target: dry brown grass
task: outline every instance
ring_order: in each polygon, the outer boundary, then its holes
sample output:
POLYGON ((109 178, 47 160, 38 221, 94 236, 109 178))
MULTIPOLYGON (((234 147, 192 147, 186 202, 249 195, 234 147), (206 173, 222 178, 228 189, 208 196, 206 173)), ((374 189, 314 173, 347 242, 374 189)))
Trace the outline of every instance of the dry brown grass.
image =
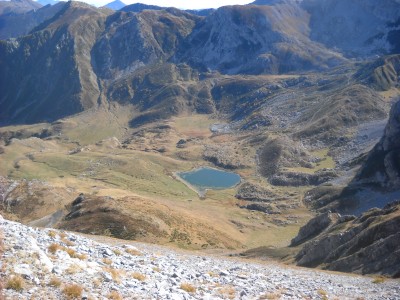
POLYGON ((48 246, 48 251, 53 254, 55 254, 58 250, 62 250, 63 247, 60 245, 56 243, 53 243, 48 246))
POLYGON ((123 298, 117 291, 113 291, 111 292, 107 295, 107 299, 114 300, 123 300, 123 298))
POLYGON ((122 254, 121 250, 117 249, 113 249, 114 254, 118 256, 122 255, 122 254))
POLYGON ((222 286, 218 291, 219 294, 225 298, 232 299, 234 299, 236 294, 236 291, 234 287, 232 286, 222 286))
POLYGON ((76 251, 74 249, 68 248, 67 248, 62 249, 66 251, 64 252, 68 252, 67 253, 71 258, 75 258, 76 256, 76 251))
POLYGON ((71 241, 65 238, 63 238, 62 241, 64 243, 68 246, 71 247, 72 246, 76 246, 74 245, 76 244, 71 241))
POLYGON ((134 272, 133 274, 132 272, 132 277, 137 280, 141 281, 145 281, 146 277, 144 274, 138 272, 134 272))
POLYGON ((75 264, 71 264, 66 271, 67 274, 75 274, 81 271, 82 271, 82 269, 79 265, 75 264))
POLYGON ((261 295, 259 298, 259 300, 277 300, 281 298, 281 293, 266 293, 268 294, 261 295))
POLYGON ((121 282, 121 278, 124 274, 124 271, 122 270, 111 268, 103 268, 103 270, 109 273, 111 273, 110 274, 115 282, 119 283, 121 282))
POLYGON ((180 285, 180 289, 181 289, 189 293, 195 293, 196 291, 196 286, 195 288, 192 284, 188 283, 183 283, 180 285))
POLYGON ((128 248, 124 251, 131 255, 136 256, 141 256, 142 254, 139 250, 131 248, 128 248))
POLYGON ((63 251, 64 251, 72 258, 77 258, 83 260, 87 259, 87 255, 85 254, 81 254, 77 253, 74 249, 62 246, 56 243, 51 243, 53 244, 49 245, 48 250, 50 253, 55 254, 58 250, 63 251))
POLYGON ((65 295, 67 299, 80 299, 82 295, 83 289, 80 285, 74 284, 70 284, 72 285, 66 285, 63 289, 62 291, 64 295, 65 295))
POLYGON ((322 289, 318 289, 317 292, 320 296, 321 296, 322 300, 328 300, 327 292, 326 291, 322 289))
POLYGON ((60 287, 62 282, 61 281, 60 279, 56 277, 52 277, 49 282, 48 285, 51 286, 56 287, 60 287))
POLYGON ((6 285, 6 289, 12 289, 17 291, 21 291, 24 289, 25 283, 24 279, 19 275, 13 275, 7 280, 6 285))
POLYGON ((49 237, 54 238, 58 235, 57 234, 55 231, 51 230, 49 232, 48 230, 48 235, 49 237))
POLYGON ((104 263, 108 265, 111 265, 113 261, 109 258, 104 258, 102 259, 103 263, 104 263))
POLYGON ((372 283, 377 284, 379 284, 384 282, 388 279, 386 277, 382 276, 375 276, 372 282, 372 283))

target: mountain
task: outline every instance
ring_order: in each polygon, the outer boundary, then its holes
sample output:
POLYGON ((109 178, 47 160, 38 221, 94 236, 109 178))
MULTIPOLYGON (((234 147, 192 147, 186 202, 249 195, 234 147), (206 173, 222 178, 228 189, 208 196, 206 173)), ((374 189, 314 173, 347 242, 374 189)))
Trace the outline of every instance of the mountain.
POLYGON ((13 0, 9 1, 0 1, 0 15, 18 13, 23 13, 40 8, 43 6, 39 3, 35 1, 29 0, 13 0))
POLYGON ((109 3, 105 5, 105 7, 115 10, 119 10, 126 6, 126 4, 119 0, 115 0, 115 1, 109 3))
POLYGON ((52 6, 48 5, 42 7, 38 9, 31 10, 27 12, 21 13, 6 14, 0 15, 0 39, 16 38, 29 33, 37 26, 47 20, 55 16, 62 8, 65 4, 65 2, 61 2, 53 5, 52 6))
POLYGON ((33 122, 39 120, 56 119, 94 106, 100 93, 96 78, 90 70, 90 57, 84 54, 92 47, 101 31, 101 20, 105 21, 108 13, 86 4, 75 2, 68 2, 63 5, 61 10, 51 18, 34 29, 32 34, 21 38, 16 42, 2 42, 0 46, 2 61, 1 82, 8 84, 2 91, 11 101, 7 101, 3 96, 1 103, 1 117, 3 121, 11 118, 18 122, 33 122), (13 65, 4 65, 4 58, 10 61, 13 65), (81 17, 84 15, 90 18, 90 22, 81 17), (86 26, 82 26, 82 22, 86 23, 86 26), (47 78, 52 78, 51 83, 47 78), (10 66, 13 70, 10 74, 10 66))

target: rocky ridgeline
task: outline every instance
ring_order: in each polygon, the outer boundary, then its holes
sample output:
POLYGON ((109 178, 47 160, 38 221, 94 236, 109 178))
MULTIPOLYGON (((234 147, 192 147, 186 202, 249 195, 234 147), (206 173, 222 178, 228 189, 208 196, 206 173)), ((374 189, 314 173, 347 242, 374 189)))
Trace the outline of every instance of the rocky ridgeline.
POLYGON ((114 246, 106 245, 72 233, 46 229, 36 229, 0 218, 0 223, 3 231, 5 250, 2 260, 2 276, 6 286, 5 293, 6 299, 66 299, 78 294, 77 299, 327 299, 398 299, 400 292, 399 281, 387 280, 378 284, 372 284, 373 278, 335 274, 305 269, 287 267, 269 263, 258 264, 235 260, 178 252, 158 246, 140 244, 130 245, 121 245, 118 240, 113 242, 114 246))

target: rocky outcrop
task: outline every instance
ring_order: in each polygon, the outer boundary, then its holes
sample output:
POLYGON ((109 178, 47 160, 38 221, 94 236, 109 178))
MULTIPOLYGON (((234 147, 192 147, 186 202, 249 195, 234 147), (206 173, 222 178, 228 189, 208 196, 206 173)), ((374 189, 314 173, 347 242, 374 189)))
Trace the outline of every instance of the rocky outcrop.
POLYGON ((248 182, 245 182, 239 186, 238 190, 235 196, 236 198, 249 201, 262 202, 270 202, 276 199, 277 195, 273 192, 258 185, 253 184, 248 182))
MULTIPOLYGON (((400 236, 398 230, 400 223, 400 202, 394 202, 381 209, 371 209, 358 218, 350 217, 342 217, 338 218, 336 223, 332 225, 321 234, 315 238, 305 243, 303 247, 296 256, 297 264, 301 266, 315 267, 320 266, 326 269, 339 271, 352 272, 367 274, 377 273, 393 277, 400 277, 400 236)), ((303 227, 301 232, 307 229, 303 227)), ((299 243, 301 239, 296 238, 299 243)), ((305 227, 310 227, 308 223, 305 227)))
POLYGON ((356 79, 365 84, 367 84, 375 88, 376 90, 385 91, 389 90, 394 87, 398 86, 399 82, 400 74, 400 55, 396 54, 380 58, 375 61, 368 63, 357 72, 354 76, 356 79))
POLYGON ((271 177, 277 173, 283 168, 294 168, 296 167, 313 168, 313 162, 317 162, 318 158, 312 156, 305 148, 302 144, 291 141, 285 137, 278 137, 280 138, 268 139, 258 152, 259 170, 262 176, 267 177, 271 177))
POLYGON ((338 173, 334 170, 320 170, 312 174, 296 172, 280 172, 270 177, 269 182, 274 185, 281 186, 300 186, 319 185, 333 179, 338 177, 338 173))
POLYGON ((268 214, 280 214, 281 212, 279 209, 274 206, 270 205, 272 204, 267 204, 262 202, 260 203, 257 202, 253 202, 245 205, 241 205, 238 207, 242 208, 255 211, 259 211, 268 214))
POLYGON ((242 157, 236 150, 234 145, 225 145, 222 144, 218 145, 212 145, 206 146, 203 155, 204 159, 211 162, 217 166, 228 169, 236 169, 245 167, 248 163, 245 158, 242 157))

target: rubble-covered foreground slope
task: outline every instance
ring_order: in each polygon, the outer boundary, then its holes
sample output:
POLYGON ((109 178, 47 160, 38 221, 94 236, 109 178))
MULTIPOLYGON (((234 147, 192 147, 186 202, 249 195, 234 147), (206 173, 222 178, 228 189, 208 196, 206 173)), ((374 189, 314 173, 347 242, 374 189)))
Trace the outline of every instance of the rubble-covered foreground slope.
POLYGON ((9 288, 5 290, 6 299, 64 299, 83 288, 78 298, 93 299, 212 299, 323 299, 327 297, 334 299, 396 299, 400 292, 398 281, 388 280, 378 284, 376 279, 288 267, 268 263, 258 264, 235 260, 222 259, 217 257, 175 252, 166 248, 142 244, 124 245, 119 240, 112 240, 112 246, 89 239, 72 233, 53 230, 36 229, 5 220, 1 217, 0 223, 4 236, 4 245, 5 251, 2 258, 3 270, 1 276, 7 286, 21 278, 22 289, 18 291, 9 288))

